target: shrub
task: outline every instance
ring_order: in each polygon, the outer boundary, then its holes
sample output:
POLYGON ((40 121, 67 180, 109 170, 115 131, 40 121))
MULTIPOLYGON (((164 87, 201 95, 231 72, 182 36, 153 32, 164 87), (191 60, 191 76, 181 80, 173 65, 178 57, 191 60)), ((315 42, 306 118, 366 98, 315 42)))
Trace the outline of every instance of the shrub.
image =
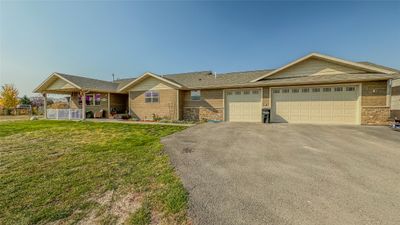
POLYGON ((94 113, 91 111, 87 111, 86 114, 86 118, 94 118, 94 113))
POLYGON ((156 114, 154 112, 152 115, 153 121, 158 121, 162 120, 162 118, 156 114))

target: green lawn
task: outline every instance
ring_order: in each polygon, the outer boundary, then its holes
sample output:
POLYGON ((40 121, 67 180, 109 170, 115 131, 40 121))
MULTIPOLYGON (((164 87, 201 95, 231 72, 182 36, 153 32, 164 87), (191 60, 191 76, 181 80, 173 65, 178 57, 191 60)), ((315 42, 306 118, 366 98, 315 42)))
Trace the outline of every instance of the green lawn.
POLYGON ((128 124, 60 121, 17 121, 0 123, 0 224, 75 224, 81 222, 93 222, 99 224, 186 224, 187 194, 178 178, 170 165, 167 155, 162 152, 161 137, 183 130, 182 126, 139 125, 128 124))

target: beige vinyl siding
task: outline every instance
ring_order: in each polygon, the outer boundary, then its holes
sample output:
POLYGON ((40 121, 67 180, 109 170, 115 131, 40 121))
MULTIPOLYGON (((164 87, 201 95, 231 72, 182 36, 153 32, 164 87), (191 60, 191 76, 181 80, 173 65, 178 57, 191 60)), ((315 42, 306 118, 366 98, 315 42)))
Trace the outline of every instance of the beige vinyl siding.
POLYGON ((133 117, 135 117, 141 120, 152 120, 154 114, 162 118, 176 120, 178 115, 177 108, 177 91, 174 89, 167 89, 163 90, 156 90, 159 94, 159 102, 149 103, 145 102, 145 91, 130 91, 130 111, 133 117))
POLYGON ((392 84, 392 88, 391 105, 391 109, 394 110, 400 110, 400 79, 396 79, 398 80, 393 80, 392 84))
POLYGON ((58 80, 55 80, 52 84, 48 86, 47 90, 56 90, 73 89, 77 89, 74 86, 67 82, 61 79, 56 79, 58 80))
POLYGON ((362 85, 363 86, 362 91, 362 106, 367 106, 378 107, 387 106, 387 81, 377 81, 373 82, 363 82, 362 85))
POLYGON ((270 102, 269 89, 271 88, 267 87, 263 87, 263 97, 262 102, 263 106, 268 107, 269 107, 270 102))
POLYGON ((324 75, 342 74, 351 73, 359 73, 363 72, 363 71, 344 66, 326 61, 318 59, 309 59, 299 63, 281 71, 269 77, 269 78, 273 78, 280 77, 278 78, 299 77, 303 76, 324 75))
POLYGON ((156 90, 169 90, 174 89, 171 85, 158 79, 152 77, 148 77, 139 83, 134 86, 130 91, 139 91, 156 90))
POLYGON ((217 89, 213 90, 212 89, 208 90, 200 90, 200 100, 191 100, 191 91, 182 91, 183 93, 183 99, 184 107, 195 107, 216 108, 223 108, 223 90, 221 89, 217 89))

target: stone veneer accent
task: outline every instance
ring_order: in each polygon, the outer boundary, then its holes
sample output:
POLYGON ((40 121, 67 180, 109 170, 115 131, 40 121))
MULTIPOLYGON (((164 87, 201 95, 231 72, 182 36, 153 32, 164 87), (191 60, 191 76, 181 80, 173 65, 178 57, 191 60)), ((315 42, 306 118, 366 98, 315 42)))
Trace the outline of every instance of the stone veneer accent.
POLYGON ((387 106, 387 81, 376 81, 372 82, 362 82, 361 109, 361 125, 386 125, 389 123, 390 113, 390 107, 387 106))
POLYGON ((389 124, 390 113, 390 107, 362 107, 361 118, 361 124, 364 125, 385 125, 389 124))
POLYGON ((196 107, 186 107, 188 108, 184 108, 183 117, 184 120, 196 121, 207 120, 217 120, 222 121, 223 119, 223 112, 224 112, 223 108, 214 108, 196 107))

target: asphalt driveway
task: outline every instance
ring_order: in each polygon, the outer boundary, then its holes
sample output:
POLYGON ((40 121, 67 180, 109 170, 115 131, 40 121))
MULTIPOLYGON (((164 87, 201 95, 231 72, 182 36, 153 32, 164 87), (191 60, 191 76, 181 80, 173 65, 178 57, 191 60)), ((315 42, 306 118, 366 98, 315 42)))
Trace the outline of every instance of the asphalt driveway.
POLYGON ((163 139, 165 148, 190 194, 190 216, 195 224, 207 225, 214 224, 274 224, 306 224, 336 224, 340 225, 363 224, 400 224, 400 133, 384 127, 301 125, 279 124, 268 125, 253 123, 221 123, 199 125, 163 139))

